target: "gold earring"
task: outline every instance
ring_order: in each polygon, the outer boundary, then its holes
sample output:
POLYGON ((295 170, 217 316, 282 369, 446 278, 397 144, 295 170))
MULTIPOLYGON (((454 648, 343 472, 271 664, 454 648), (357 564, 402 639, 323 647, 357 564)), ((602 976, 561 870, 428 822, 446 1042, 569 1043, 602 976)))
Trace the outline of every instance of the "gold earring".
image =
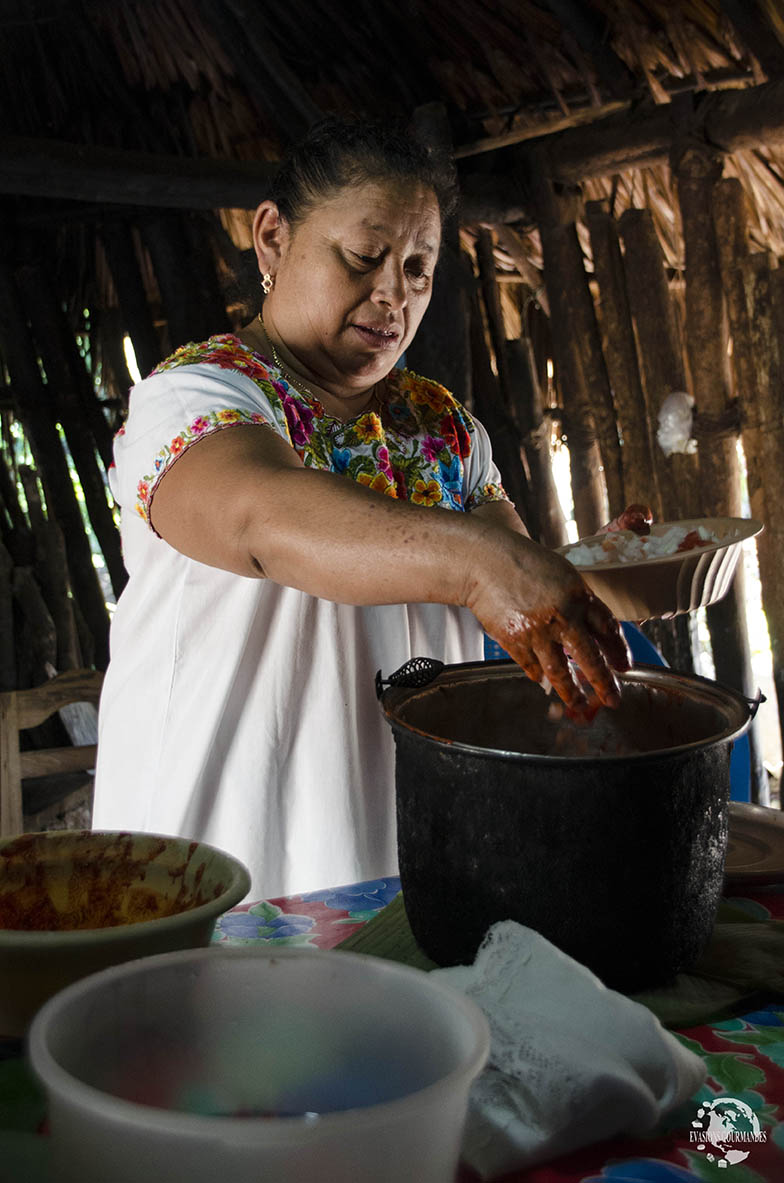
POLYGON ((263 274, 261 281, 261 286, 265 296, 269 295, 274 285, 274 277, 268 272, 263 274))

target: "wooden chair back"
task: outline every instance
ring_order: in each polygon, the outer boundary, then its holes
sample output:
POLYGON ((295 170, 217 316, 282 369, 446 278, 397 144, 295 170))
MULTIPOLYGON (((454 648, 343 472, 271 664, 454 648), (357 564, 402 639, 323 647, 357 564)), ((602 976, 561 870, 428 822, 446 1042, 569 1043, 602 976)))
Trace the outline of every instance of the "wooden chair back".
POLYGON ((20 752, 20 732, 38 725, 67 705, 78 702, 98 704, 104 677, 100 671, 81 669, 61 673, 39 687, 0 693, 0 837, 17 834, 23 831, 22 780, 26 777, 42 776, 50 774, 86 771, 96 766, 97 745, 70 746, 20 752))

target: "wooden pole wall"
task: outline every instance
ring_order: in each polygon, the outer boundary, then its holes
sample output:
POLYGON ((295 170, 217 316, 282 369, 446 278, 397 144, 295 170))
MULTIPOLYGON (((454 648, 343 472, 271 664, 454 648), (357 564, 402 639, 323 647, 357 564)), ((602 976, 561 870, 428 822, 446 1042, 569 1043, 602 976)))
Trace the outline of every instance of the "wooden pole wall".
MULTIPOLYGON (((119 596, 128 578, 122 557, 119 534, 106 496, 105 473, 98 461, 96 439, 90 429, 91 419, 84 414, 82 401, 66 356, 59 346, 62 334, 61 315, 39 265, 27 263, 17 269, 17 280, 47 378, 47 397, 60 420, 82 489, 89 518, 105 560, 115 596, 119 596)), ((90 393, 95 409, 100 412, 95 395, 90 393)), ((101 431, 101 442, 105 442, 105 432, 101 431)))
POLYGON ((7 263, 0 262, 0 344, 19 404, 19 413, 45 484, 48 503, 63 530, 72 585, 94 641, 97 662, 104 669, 108 661, 108 617, 102 592, 92 560, 92 554, 56 426, 55 410, 41 382, 33 343, 21 312, 20 294, 7 263))

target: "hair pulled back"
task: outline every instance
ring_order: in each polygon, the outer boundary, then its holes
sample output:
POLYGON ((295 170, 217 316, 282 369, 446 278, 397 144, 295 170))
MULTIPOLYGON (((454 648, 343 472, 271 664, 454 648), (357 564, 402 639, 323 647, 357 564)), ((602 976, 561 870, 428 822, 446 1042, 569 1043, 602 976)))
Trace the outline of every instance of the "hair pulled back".
POLYGON ((344 189, 370 182, 398 182, 417 183, 432 189, 438 202, 442 222, 456 209, 458 194, 456 175, 452 162, 422 145, 399 123, 352 120, 330 115, 313 126, 304 138, 287 152, 275 177, 269 196, 277 205, 281 215, 292 228, 303 221, 319 203, 336 195, 344 189))

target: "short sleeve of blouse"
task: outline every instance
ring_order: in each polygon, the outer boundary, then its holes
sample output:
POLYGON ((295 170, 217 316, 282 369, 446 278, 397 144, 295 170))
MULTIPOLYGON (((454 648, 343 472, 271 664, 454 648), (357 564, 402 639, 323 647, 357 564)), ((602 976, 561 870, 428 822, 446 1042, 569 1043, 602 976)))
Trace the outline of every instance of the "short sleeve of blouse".
POLYGON ((487 502, 510 500, 503 487, 499 470, 493 460, 491 444, 487 431, 479 421, 470 416, 470 421, 473 429, 471 437, 471 451, 465 462, 464 483, 464 507, 468 512, 487 502))
POLYGON ((114 449, 115 464, 110 474, 110 487, 116 500, 124 511, 135 511, 150 525, 150 507, 157 484, 170 467, 192 445, 215 431, 240 424, 266 425, 291 443, 285 414, 274 389, 265 395, 264 384, 239 371, 210 364, 188 364, 156 372, 132 388, 126 422, 115 438, 114 449))

